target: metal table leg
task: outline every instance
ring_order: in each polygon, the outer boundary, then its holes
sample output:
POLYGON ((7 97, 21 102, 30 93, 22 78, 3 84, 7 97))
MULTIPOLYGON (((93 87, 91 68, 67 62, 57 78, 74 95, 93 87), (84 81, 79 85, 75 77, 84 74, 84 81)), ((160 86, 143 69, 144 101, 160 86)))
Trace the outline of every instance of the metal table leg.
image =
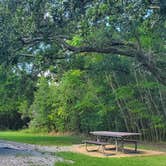
POLYGON ((121 149, 124 154, 124 141, 122 137, 121 142, 121 148, 123 149, 121 149))
POLYGON ((118 139, 116 137, 115 140, 116 152, 118 152, 118 139))

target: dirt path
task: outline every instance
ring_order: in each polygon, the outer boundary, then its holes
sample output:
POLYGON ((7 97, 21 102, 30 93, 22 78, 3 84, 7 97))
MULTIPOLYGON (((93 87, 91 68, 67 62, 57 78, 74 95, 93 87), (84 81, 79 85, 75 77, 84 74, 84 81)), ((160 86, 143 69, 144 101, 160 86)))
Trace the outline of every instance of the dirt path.
POLYGON ((0 139, 0 166, 54 166, 55 163, 63 160, 62 158, 58 157, 53 153, 56 152, 63 151, 67 151, 71 148, 69 147, 58 147, 54 146, 52 147, 31 145, 27 144, 19 143, 8 141, 1 141, 0 139))
POLYGON ((166 152, 150 150, 138 149, 137 153, 136 151, 135 153, 133 148, 125 148, 125 149, 124 153, 120 151, 116 152, 115 151, 114 146, 110 145, 111 146, 107 146, 107 151, 106 149, 105 154, 102 153, 102 149, 99 149, 99 151, 93 151, 93 150, 98 148, 96 146, 92 146, 88 148, 92 150, 92 152, 87 152, 85 148, 85 145, 73 145, 71 151, 74 152, 79 153, 87 155, 94 157, 104 158, 113 157, 117 158, 122 157, 126 157, 147 156, 153 156, 162 155, 166 155, 166 152))

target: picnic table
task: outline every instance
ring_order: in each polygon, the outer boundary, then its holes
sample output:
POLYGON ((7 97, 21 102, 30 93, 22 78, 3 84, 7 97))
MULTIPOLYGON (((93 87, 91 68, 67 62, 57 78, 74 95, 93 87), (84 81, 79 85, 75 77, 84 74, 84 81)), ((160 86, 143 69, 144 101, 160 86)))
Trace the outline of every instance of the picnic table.
POLYGON ((103 137, 108 138, 106 139, 113 138, 115 141, 115 147, 117 153, 118 151, 118 145, 119 141, 121 143, 122 151, 124 151, 124 144, 125 142, 130 143, 134 143, 135 145, 135 151, 137 151, 137 140, 125 139, 132 136, 138 136, 142 134, 140 133, 134 133, 124 132, 120 132, 104 131, 94 131, 89 133, 92 134, 90 135, 96 136, 96 141, 89 140, 85 141, 84 142, 84 143, 89 144, 101 145, 103 147, 103 151, 104 153, 104 149, 106 145, 111 144, 108 141, 104 142, 102 140, 103 137))

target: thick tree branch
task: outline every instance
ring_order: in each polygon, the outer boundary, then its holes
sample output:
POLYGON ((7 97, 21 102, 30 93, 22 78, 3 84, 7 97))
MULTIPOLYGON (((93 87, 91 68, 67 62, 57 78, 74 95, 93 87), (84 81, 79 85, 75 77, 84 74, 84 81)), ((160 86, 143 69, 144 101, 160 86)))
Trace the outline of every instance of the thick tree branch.
MULTIPOLYGON (((138 61, 145 67, 147 71, 151 72, 162 84, 166 85, 166 78, 162 76, 161 77, 161 72, 157 67, 155 62, 152 57, 154 57, 143 50, 139 49, 138 50, 135 44, 129 43, 126 44, 125 42, 115 41, 110 42, 110 46, 96 47, 98 46, 92 47, 94 46, 81 46, 79 47, 73 46, 67 43, 65 38, 60 36, 56 36, 54 37, 48 37, 48 40, 57 42, 58 45, 66 49, 75 53, 81 53, 85 52, 90 53, 113 54, 126 56, 134 58, 138 61)), ((27 45, 28 44, 37 43, 45 40, 44 39, 43 37, 39 37, 37 38, 32 39, 28 38, 23 38, 22 40, 23 44, 27 45)))
MULTIPOLYGON (((153 56, 145 52, 146 51, 139 50, 133 47, 131 50, 131 45, 129 45, 126 49, 122 47, 122 49, 119 45, 119 48, 116 44, 116 46, 107 47, 109 48, 93 47, 85 46, 81 47, 77 47, 69 45, 68 43, 63 40, 59 40, 62 45, 67 49, 74 52, 78 53, 85 52, 93 52, 98 53, 113 54, 122 55, 130 57, 135 57, 147 70, 148 71, 152 73, 162 84, 166 85, 166 78, 162 76, 161 77, 161 72, 157 67, 155 62, 152 57, 154 57, 153 56)), ((128 45, 123 45, 126 46, 128 45)))
MULTIPOLYGON (((69 45, 69 44, 62 39, 58 39, 58 42, 64 46, 64 48, 69 49, 67 50, 72 51, 76 53, 87 52, 105 53, 106 54, 116 54, 123 55, 131 57, 135 57, 135 51, 133 49, 129 48, 127 49, 129 50, 125 50, 124 48, 118 48, 118 45, 119 45, 119 46, 123 44, 121 43, 122 44, 118 44, 117 43, 113 46, 103 48, 101 47, 93 47, 87 46, 77 47, 69 45)), ((125 45, 124 43, 123 45, 125 45)))

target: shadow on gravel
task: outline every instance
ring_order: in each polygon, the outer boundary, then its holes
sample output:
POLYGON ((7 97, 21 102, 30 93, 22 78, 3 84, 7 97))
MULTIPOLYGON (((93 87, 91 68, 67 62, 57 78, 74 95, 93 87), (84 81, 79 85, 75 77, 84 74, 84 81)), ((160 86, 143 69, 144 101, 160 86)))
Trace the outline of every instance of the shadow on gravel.
POLYGON ((42 154, 40 152, 24 149, 17 149, 9 147, 5 146, 7 147, 3 146, 5 147, 0 147, 0 156, 14 156, 12 155, 17 156, 18 155, 19 156, 24 155, 22 156, 26 155, 31 156, 37 156, 42 154))

